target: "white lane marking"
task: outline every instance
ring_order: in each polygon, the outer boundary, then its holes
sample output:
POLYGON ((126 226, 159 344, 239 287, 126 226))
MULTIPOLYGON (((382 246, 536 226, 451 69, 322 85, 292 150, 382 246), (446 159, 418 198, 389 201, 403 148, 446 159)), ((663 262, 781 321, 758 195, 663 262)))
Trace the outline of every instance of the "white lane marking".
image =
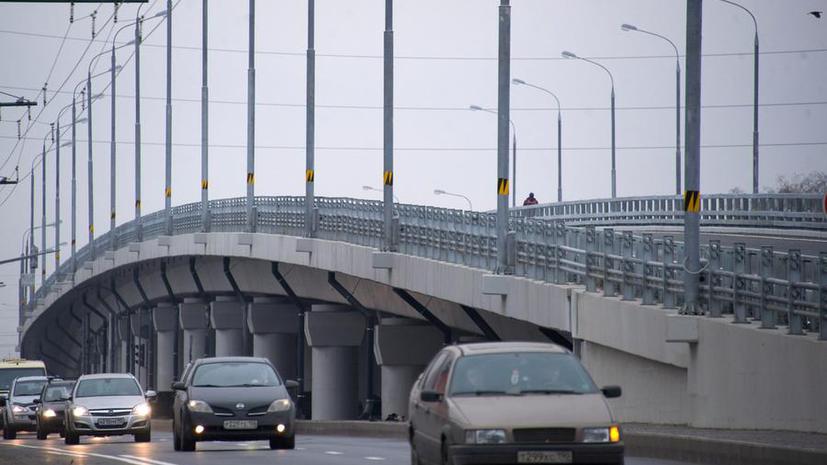
POLYGON ((158 465, 175 465, 175 464, 168 462, 151 459, 144 457, 129 455, 120 455, 120 457, 121 457, 138 460, 148 463, 158 465))
POLYGON ((324 453, 328 455, 343 455, 343 452, 335 451, 325 451, 324 453))
POLYGON ((302 451, 307 449, 303 447, 297 447, 293 450, 302 451))
MULTIPOLYGON (((89 456, 128 463, 134 465, 146 465, 154 463, 143 460, 145 459, 136 460, 128 458, 96 453, 85 451, 72 451, 47 447, 35 446, 5 442, 0 442, 2 444, 32 449, 42 450, 51 453, 62 455, 67 455, 77 457, 89 457, 89 456)), ((176 465, 166 462, 153 464, 156 465, 176 465)))
POLYGON ((386 459, 382 457, 372 456, 368 456, 363 458, 366 460, 371 461, 383 461, 386 459))

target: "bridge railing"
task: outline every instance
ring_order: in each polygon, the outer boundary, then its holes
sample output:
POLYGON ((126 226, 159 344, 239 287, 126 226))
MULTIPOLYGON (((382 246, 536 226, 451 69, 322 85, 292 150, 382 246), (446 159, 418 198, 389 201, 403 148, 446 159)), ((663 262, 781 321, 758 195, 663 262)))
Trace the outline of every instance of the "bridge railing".
MULTIPOLYGON (((515 236, 514 271, 515 276, 553 283, 583 285, 587 291, 671 308, 683 305, 683 280, 686 272, 683 244, 668 236, 656 238, 649 234, 636 235, 607 228, 597 230, 594 225, 574 226, 556 216, 551 218, 514 216, 509 221, 515 236)), ((737 322, 760 321, 763 327, 787 326, 789 332, 818 331, 824 340, 827 336, 827 251, 815 256, 802 254, 797 250, 776 251, 770 247, 749 248, 742 242, 726 248, 717 241, 710 241, 701 247, 703 268, 700 272, 702 307, 713 317, 733 313, 737 322)), ((398 220, 396 232, 401 253, 488 270, 496 269, 496 216, 491 213, 399 204, 394 207, 398 220)), ((383 245, 383 208, 381 202, 346 198, 317 198, 318 219, 317 237, 377 248, 383 245)), ((97 257, 113 247, 112 237, 122 246, 139 237, 146 241, 168 233, 183 234, 201 231, 203 227, 199 202, 173 208, 171 227, 164 210, 120 226, 115 231, 96 238, 94 245, 97 257)), ((304 197, 257 197, 255 207, 256 232, 300 236, 305 234, 304 197)), ((244 198, 211 200, 209 230, 216 232, 240 232, 248 229, 244 198)), ((37 297, 44 297, 57 281, 56 276, 71 277, 71 268, 68 262, 37 291, 37 297)), ((79 251, 76 258, 80 263, 92 257, 87 245, 79 251)), ((663 198, 665 207, 671 200, 663 198)))
MULTIPOLYGON (((701 224, 707 226, 783 228, 827 230, 827 216, 823 210, 823 196, 819 194, 712 194, 701 196, 701 224)), ((530 218, 551 218, 564 221, 569 224, 604 226, 636 225, 640 226, 663 225, 683 225, 683 199, 679 196, 654 196, 562 202, 517 207, 511 210, 512 216, 530 218)))

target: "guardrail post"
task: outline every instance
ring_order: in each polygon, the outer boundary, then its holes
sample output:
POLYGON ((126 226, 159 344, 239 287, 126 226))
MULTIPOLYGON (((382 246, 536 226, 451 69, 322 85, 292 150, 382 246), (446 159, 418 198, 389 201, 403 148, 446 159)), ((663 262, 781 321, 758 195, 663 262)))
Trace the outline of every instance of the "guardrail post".
POLYGON ((554 282, 558 284, 565 284, 567 281, 566 275, 562 268, 562 261, 566 259, 566 250, 562 247, 566 245, 565 242, 566 232, 565 225, 561 222, 557 222, 555 225, 555 237, 553 249, 555 255, 554 260, 554 282))
POLYGON ((594 256, 596 236, 595 227, 593 226, 587 226, 586 229, 585 266, 585 286, 587 292, 596 292, 596 281, 593 275, 594 262, 595 256, 594 256))
POLYGON ((708 286, 709 290, 708 300, 709 304, 709 316, 715 318, 721 317, 722 313, 722 301, 716 297, 716 288, 721 287, 722 281, 722 276, 718 273, 721 268, 721 252, 720 241, 716 240, 711 240, 709 244, 709 262, 708 266, 709 270, 709 282, 708 286))
POLYGON ((676 294, 670 290, 669 282, 672 276, 672 270, 671 266, 674 264, 675 252, 675 247, 674 238, 671 236, 664 236, 663 241, 663 255, 662 259, 663 267, 663 273, 662 278, 663 282, 662 287, 662 299, 664 308, 674 308, 676 305, 676 294))
POLYGON ((775 311, 770 309, 768 297, 774 295, 774 285, 767 279, 772 277, 774 266, 774 252, 772 246, 762 246, 761 249, 760 275, 761 279, 761 307, 760 311, 761 319, 761 329, 774 329, 776 326, 776 318, 775 311))
POLYGON ((827 252, 821 252, 819 256, 819 261, 818 270, 820 287, 819 292, 819 306, 818 310, 819 316, 819 340, 823 341, 827 340, 827 252))
POLYGON ((616 295, 617 291, 616 284, 612 281, 611 272, 614 268, 614 262, 610 254, 613 254, 615 250, 614 243, 615 236, 614 234, 614 230, 610 228, 603 229, 603 252, 602 256, 603 262, 603 283, 604 297, 612 297, 616 295))
POLYGON ((744 276, 745 271, 746 249, 745 243, 739 242, 735 242, 733 249, 733 268, 734 274, 733 287, 733 301, 734 323, 747 323, 746 316, 746 310, 745 295, 747 284, 746 278, 744 276))
POLYGON ((632 261, 633 241, 633 236, 631 231, 624 231, 622 235, 621 245, 622 253, 622 288, 623 300, 633 300, 635 297, 634 274, 634 262, 632 261))
POLYGON ((655 304, 655 291, 650 282, 649 281, 650 277, 654 276, 654 272, 652 262, 655 255, 655 248, 652 234, 644 232, 642 242, 642 297, 642 305, 651 305, 655 304))
POLYGON ((790 249, 788 255, 787 273, 788 289, 788 303, 787 307, 788 315, 788 334, 793 335, 803 335, 802 320, 801 315, 795 312, 795 305, 801 294, 801 289, 796 285, 801 279, 802 262, 800 249, 790 249))

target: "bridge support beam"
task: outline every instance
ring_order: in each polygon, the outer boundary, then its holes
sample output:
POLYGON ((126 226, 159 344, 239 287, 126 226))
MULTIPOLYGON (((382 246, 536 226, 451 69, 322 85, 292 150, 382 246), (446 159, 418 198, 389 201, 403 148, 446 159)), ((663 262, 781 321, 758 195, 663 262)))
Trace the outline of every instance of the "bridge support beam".
POLYGON ((253 336, 253 356, 266 358, 270 360, 284 379, 295 379, 297 373, 296 366, 297 334, 299 329, 298 324, 298 319, 295 307, 292 303, 287 303, 280 299, 261 297, 255 297, 248 307, 247 321, 249 329, 253 336))
POLYGON ((312 349, 312 420, 345 420, 357 418, 359 398, 358 367, 358 349, 363 340, 365 331, 365 320, 362 314, 346 306, 336 305, 312 305, 312 311, 305 315, 305 331, 308 343, 312 349))
POLYGON ((385 419, 392 414, 408 418, 408 397, 412 386, 421 372, 434 355, 442 347, 443 337, 440 331, 420 321, 403 318, 383 318, 376 328, 373 348, 381 371, 382 418, 385 419))
POLYGON ((161 303, 153 309, 153 327, 156 333, 156 371, 155 378, 157 386, 159 392, 171 391, 171 384, 174 380, 176 362, 177 358, 176 335, 178 328, 178 308, 170 303, 161 303))
POLYGON ((211 302, 210 321, 212 326, 215 330, 215 356, 242 356, 246 354, 245 340, 244 333, 247 331, 245 321, 245 315, 244 306, 238 302, 238 298, 232 297, 218 296, 215 301, 211 302))
POLYGON ((200 299, 194 298, 185 298, 183 302, 179 304, 179 324, 182 331, 183 340, 182 367, 192 360, 206 356, 208 353, 208 339, 209 335, 208 326, 207 304, 200 299))

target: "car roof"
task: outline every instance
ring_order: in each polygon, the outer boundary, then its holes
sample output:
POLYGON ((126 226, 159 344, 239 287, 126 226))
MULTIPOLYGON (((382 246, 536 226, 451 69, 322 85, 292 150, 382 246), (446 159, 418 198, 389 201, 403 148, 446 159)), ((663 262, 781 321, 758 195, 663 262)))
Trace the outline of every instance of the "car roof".
POLYGON ((455 346, 464 356, 471 355, 523 352, 539 352, 564 353, 569 353, 568 350, 558 345, 550 343, 528 342, 484 342, 480 343, 474 343, 462 344, 455 346))
POLYGON ((75 380, 56 380, 49 382, 47 386, 49 387, 56 386, 70 386, 75 384, 75 380))
POLYGON ((216 363, 247 362, 251 362, 271 364, 270 363, 269 359, 258 357, 236 356, 230 356, 226 357, 208 357, 197 359, 192 363, 198 365, 203 364, 216 363))
POLYGON ((135 379, 133 375, 128 373, 102 373, 98 374, 86 374, 81 376, 78 381, 82 380, 95 379, 110 379, 114 378, 125 379, 135 379))
POLYGON ((28 376, 24 377, 19 377, 15 379, 15 383, 27 381, 48 381, 48 378, 45 376, 28 376))

